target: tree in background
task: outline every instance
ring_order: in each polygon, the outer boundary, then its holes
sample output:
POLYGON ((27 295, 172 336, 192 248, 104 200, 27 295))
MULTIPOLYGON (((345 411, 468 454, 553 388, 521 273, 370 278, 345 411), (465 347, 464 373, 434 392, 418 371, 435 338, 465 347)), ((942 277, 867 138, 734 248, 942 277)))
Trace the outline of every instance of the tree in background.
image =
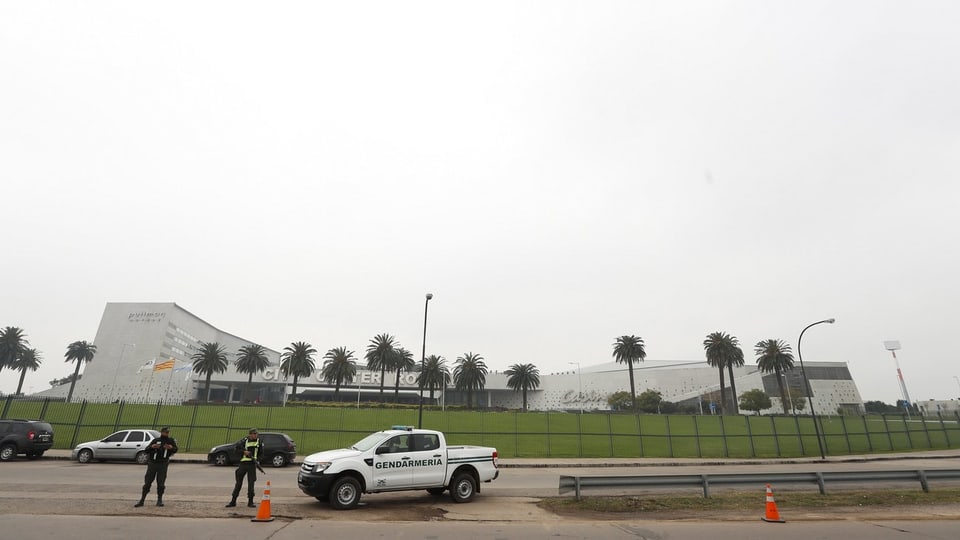
POLYGON ((485 376, 488 372, 487 367, 482 356, 469 352, 464 355, 457 358, 453 374, 453 382, 456 389, 467 392, 467 404, 468 408, 472 408, 472 396, 474 391, 482 391, 485 386, 485 376))
POLYGON ((394 349, 391 359, 391 365, 392 369, 396 370, 395 387, 395 394, 394 401, 399 403, 399 384, 402 371, 411 371, 416 367, 416 363, 411 352, 401 346, 394 349))
POLYGON ((263 346, 256 344, 252 344, 241 347, 238 351, 237 358, 234 364, 238 373, 248 373, 247 394, 247 400, 250 400, 250 391, 252 387, 252 376, 263 371, 270 365, 270 361, 266 354, 266 350, 263 346))
POLYGON ((387 368, 392 365, 394 350, 399 344, 395 342, 395 338, 388 334, 384 333, 375 336, 370 342, 366 350, 365 357, 367 364, 367 368, 372 371, 381 371, 379 394, 380 392, 380 401, 384 402, 384 389, 385 375, 387 368))
POLYGON ((205 402, 209 403, 210 398, 212 373, 220 374, 225 372, 229 364, 224 347, 217 342, 200 342, 199 344, 199 350, 190 357, 193 363, 192 371, 205 376, 205 402))
POLYGON ((772 403, 770 398, 763 390, 757 389, 752 389, 743 393, 739 399, 739 404, 740 408, 751 411, 755 411, 757 415, 759 415, 759 411, 768 409, 772 407, 772 403))
POLYGON ((784 414, 789 414, 788 407, 790 401, 787 396, 783 382, 783 372, 793 368, 793 358, 790 346, 781 340, 771 339, 758 342, 755 346, 755 353, 757 356, 757 363, 761 372, 766 373, 775 372, 777 382, 784 414))
POLYGON ((339 391, 343 383, 350 384, 356 375, 357 369, 353 351, 349 351, 346 347, 338 347, 328 350, 325 354, 321 374, 324 379, 327 383, 335 384, 335 393, 334 397, 335 401, 339 401, 339 391))
POLYGON ((739 367, 744 365, 744 357, 737 338, 723 332, 718 331, 707 335, 703 343, 708 365, 718 368, 720 373, 721 412, 733 411, 734 415, 739 413, 736 400, 736 390, 732 367, 739 367), (724 368, 729 370, 731 393, 729 397, 730 409, 726 409, 724 389, 724 368))
POLYGON ((641 337, 630 335, 625 335, 616 338, 613 348, 613 356, 617 362, 627 364, 629 373, 629 379, 631 399, 632 404, 636 407, 637 401, 634 378, 634 364, 638 362, 642 362, 646 356, 644 341, 641 337))
POLYGON ((642 412, 653 413, 660 413, 660 404, 663 402, 662 393, 659 391, 647 389, 637 397, 637 409, 642 412))
POLYGON ((417 380, 418 385, 430 392, 429 398, 432 402, 434 398, 434 392, 449 385, 451 381, 451 375, 446 365, 446 361, 442 356, 434 355, 430 355, 425 359, 423 371, 418 375, 417 380))
POLYGON ((308 377, 315 371, 314 355, 318 352, 308 342, 294 342, 289 346, 285 347, 281 357, 281 363, 280 368, 281 372, 284 377, 293 376, 292 396, 295 398, 297 394, 298 379, 302 377, 308 377))
POLYGON ((65 355, 65 362, 76 362, 76 367, 67 398, 67 403, 71 402, 72 396, 81 366, 92 361, 97 351, 96 345, 91 344, 84 340, 80 341, 76 341, 68 345, 65 355))
POLYGON ((35 349, 31 348, 26 348, 19 358, 15 360, 9 367, 14 370, 21 372, 16 392, 16 395, 20 395, 27 370, 36 371, 42 362, 41 354, 35 349))
POLYGON ((527 411, 527 394, 528 390, 534 390, 538 388, 540 383, 538 368, 532 364, 513 364, 503 373, 508 376, 507 386, 513 390, 522 392, 522 410, 527 411))
POLYGON ((873 400, 864 402, 865 413, 883 414, 888 413, 901 413, 903 409, 899 409, 896 405, 891 405, 881 401, 873 400))
POLYGON ((634 403, 631 394, 625 391, 617 391, 608 396, 607 402, 611 409, 615 411, 620 411, 635 410, 634 403))
POLYGON ((21 328, 8 326, 0 331, 0 372, 4 368, 12 368, 14 362, 27 350, 29 343, 21 328))

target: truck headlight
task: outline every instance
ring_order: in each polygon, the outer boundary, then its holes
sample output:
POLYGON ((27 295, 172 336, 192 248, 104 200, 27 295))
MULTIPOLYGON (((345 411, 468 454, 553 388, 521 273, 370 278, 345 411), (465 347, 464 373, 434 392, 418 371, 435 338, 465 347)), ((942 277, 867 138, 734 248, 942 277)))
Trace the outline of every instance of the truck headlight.
POLYGON ((331 464, 330 462, 317 462, 313 467, 313 472, 318 473, 320 473, 327 469, 331 464))

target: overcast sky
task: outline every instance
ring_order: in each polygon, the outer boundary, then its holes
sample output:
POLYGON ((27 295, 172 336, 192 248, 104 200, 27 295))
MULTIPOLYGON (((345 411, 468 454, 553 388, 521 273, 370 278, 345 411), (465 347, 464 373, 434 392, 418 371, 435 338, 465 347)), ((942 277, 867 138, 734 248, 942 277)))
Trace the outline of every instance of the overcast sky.
MULTIPOLYGON (((481 354, 492 371, 529 361, 546 374, 609 362, 615 337, 632 333, 646 340, 647 366, 702 360, 704 335, 720 329, 739 337, 749 364, 755 363, 754 344, 770 337, 795 343, 804 325, 833 316, 837 324, 816 326, 803 336, 803 361, 847 361, 864 400, 900 399, 894 364, 882 341, 901 340, 900 362, 912 400, 958 398, 960 369, 951 343, 960 328, 960 174, 960 3, 887 1, 774 2, 167 2, 5 2, 0 5, 0 226, 3 232, 0 326, 21 326, 45 363, 26 378, 25 391, 46 389, 49 380, 73 373, 62 357, 69 341, 93 340, 106 302, 175 302, 221 329, 278 350, 300 339, 323 351, 341 345, 361 354, 371 336, 387 331, 419 358, 425 293, 431 292, 426 352, 453 360, 469 351, 481 354)), ((15 391, 18 373, 0 371, 0 391, 15 391)))

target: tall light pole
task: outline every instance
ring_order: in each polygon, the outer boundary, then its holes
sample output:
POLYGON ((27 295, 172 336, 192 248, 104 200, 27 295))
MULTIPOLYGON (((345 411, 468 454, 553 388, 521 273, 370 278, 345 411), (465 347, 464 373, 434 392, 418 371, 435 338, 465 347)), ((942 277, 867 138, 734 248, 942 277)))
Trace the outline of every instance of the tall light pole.
POLYGON ((898 381, 908 414, 912 405, 899 364, 895 351, 901 349, 899 341, 884 341, 884 346, 886 350, 890 351, 894 359, 897 372, 898 381))
POLYGON ((578 376, 578 387, 579 385, 578 393, 578 397, 579 411, 582 416, 583 412, 583 406, 582 383, 582 371, 580 362, 568 362, 569 364, 577 366, 578 376))
POLYGON ((805 382, 810 407, 811 417, 813 421, 819 449, 822 459, 825 459, 825 452, 812 400, 812 389, 809 380, 806 375, 803 364, 801 350, 801 343, 804 332, 811 327, 819 324, 826 323, 832 324, 836 322, 834 318, 830 318, 810 324, 802 330, 798 339, 797 351, 802 375, 805 382))
POLYGON ((425 361, 425 346, 427 323, 427 318, 429 301, 433 298, 433 293, 427 293, 425 297, 423 336, 421 362, 421 368, 419 378, 419 401, 418 424, 418 428, 422 428, 423 406, 423 389, 425 361))
POLYGON ((115 392, 118 372, 122 364, 123 358, 126 347, 131 347, 136 348, 136 344, 123 343, 119 357, 113 380, 113 384, 111 389, 111 397, 115 397, 113 395, 115 392))

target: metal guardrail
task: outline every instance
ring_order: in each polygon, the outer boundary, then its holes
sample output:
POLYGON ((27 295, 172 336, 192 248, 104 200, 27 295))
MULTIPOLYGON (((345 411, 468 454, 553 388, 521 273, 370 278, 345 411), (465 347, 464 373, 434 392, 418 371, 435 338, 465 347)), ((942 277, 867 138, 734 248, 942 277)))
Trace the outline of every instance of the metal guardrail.
POLYGON ((820 494, 826 494, 826 483, 897 481, 919 481, 924 492, 929 492, 929 480, 951 480, 960 479, 960 469, 937 469, 929 470, 859 471, 833 472, 806 472, 718 474, 657 475, 635 476, 559 476, 559 495, 574 491, 576 500, 580 500, 582 491, 593 489, 626 488, 651 488, 697 486, 701 487, 705 498, 709 498, 710 485, 775 484, 817 484, 820 494))

